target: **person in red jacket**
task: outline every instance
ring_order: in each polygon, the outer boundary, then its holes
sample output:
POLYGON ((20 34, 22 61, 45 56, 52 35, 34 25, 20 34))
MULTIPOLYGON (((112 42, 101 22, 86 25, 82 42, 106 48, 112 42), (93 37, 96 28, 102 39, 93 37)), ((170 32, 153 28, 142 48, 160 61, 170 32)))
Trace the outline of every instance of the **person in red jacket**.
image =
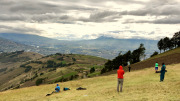
POLYGON ((122 92, 123 80, 123 76, 125 72, 124 71, 122 66, 120 64, 119 69, 118 71, 117 69, 117 73, 118 77, 117 76, 118 80, 117 87, 117 92, 119 92, 119 85, 121 84, 120 92, 122 92))

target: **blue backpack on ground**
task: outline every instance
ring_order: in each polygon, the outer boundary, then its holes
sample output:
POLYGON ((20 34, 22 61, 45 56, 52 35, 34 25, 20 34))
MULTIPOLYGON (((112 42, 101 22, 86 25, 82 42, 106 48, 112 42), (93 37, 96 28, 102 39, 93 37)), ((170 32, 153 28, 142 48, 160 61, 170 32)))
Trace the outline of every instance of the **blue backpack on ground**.
POLYGON ((62 90, 66 91, 71 89, 64 87, 65 88, 62 90))

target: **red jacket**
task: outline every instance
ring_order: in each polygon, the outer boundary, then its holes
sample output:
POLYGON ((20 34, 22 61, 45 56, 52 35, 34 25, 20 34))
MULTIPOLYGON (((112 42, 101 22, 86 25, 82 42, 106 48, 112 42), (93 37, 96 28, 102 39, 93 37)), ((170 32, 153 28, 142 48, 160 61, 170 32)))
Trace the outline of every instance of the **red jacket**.
POLYGON ((118 77, 119 79, 123 79, 123 76, 125 72, 124 71, 122 66, 119 66, 119 70, 117 70, 118 77))

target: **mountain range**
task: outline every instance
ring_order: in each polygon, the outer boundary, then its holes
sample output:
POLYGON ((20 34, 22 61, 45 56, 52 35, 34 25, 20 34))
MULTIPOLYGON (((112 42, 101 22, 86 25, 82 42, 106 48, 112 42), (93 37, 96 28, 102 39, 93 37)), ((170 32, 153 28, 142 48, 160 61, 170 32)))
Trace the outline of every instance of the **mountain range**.
POLYGON ((129 50, 132 50, 130 51, 137 49, 141 43, 143 43, 146 49, 146 56, 150 56, 154 51, 158 51, 157 46, 157 40, 136 39, 118 39, 110 37, 102 36, 96 39, 84 40, 70 40, 72 41, 66 40, 61 40, 53 39, 36 35, 25 34, 9 33, 0 33, 0 39, 3 46, 4 47, 0 46, 0 50, 6 52, 12 50, 14 51, 15 50, 22 49, 26 51, 31 51, 40 53, 46 55, 58 53, 68 54, 71 53, 76 54, 80 54, 91 55, 101 57, 108 59, 112 59, 118 55, 121 52, 125 53, 126 52, 129 50), (11 40, 11 43, 15 43, 24 48, 16 48, 14 49, 10 43, 9 43, 11 40), (3 48, 8 47, 5 49, 3 48), (5 40, 6 38, 6 42, 5 40))

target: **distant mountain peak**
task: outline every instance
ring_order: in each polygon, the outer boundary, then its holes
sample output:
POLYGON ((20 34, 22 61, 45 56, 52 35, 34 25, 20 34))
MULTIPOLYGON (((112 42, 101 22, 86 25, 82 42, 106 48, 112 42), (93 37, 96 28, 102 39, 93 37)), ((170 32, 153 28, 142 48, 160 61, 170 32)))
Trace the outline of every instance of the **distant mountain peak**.
POLYGON ((96 39, 98 39, 102 40, 103 39, 115 39, 115 38, 107 36, 101 36, 96 39))

